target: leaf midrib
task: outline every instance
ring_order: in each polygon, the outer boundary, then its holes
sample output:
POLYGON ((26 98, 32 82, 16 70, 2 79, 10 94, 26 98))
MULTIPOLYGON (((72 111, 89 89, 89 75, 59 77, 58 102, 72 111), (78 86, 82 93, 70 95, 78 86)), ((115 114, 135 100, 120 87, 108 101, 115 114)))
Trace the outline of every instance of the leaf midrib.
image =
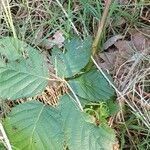
POLYGON ((48 80, 50 79, 42 76, 40 76, 27 72, 19 71, 15 69, 13 69, 9 67, 0 67, 0 70, 2 68, 6 70, 7 69, 8 70, 17 72, 18 75, 19 73, 22 74, 26 74, 32 76, 33 76, 47 80, 48 80))
POLYGON ((34 124, 33 129, 31 135, 30 142, 29 146, 32 145, 33 137, 33 135, 36 129, 36 127, 41 115, 45 106, 46 105, 42 105, 42 107, 37 117, 37 119, 34 124))

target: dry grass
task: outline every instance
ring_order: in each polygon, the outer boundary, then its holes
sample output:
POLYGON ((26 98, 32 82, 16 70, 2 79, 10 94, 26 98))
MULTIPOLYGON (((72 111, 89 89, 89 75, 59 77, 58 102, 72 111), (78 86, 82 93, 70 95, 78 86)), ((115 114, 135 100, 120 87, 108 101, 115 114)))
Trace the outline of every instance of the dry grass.
MULTIPOLYGON (((143 123, 148 127, 146 128, 150 128, 150 99, 149 95, 150 91, 149 92, 150 86, 150 62, 148 53, 144 51, 144 53, 137 54, 139 55, 137 56, 131 56, 135 59, 134 60, 128 61, 121 66, 118 70, 117 74, 115 75, 116 79, 115 82, 122 93, 127 100, 129 106, 132 110, 138 117, 142 118, 143 123), (122 75, 118 78, 118 74, 122 71, 122 75)), ((122 98, 117 97, 119 98, 122 102, 122 98)))

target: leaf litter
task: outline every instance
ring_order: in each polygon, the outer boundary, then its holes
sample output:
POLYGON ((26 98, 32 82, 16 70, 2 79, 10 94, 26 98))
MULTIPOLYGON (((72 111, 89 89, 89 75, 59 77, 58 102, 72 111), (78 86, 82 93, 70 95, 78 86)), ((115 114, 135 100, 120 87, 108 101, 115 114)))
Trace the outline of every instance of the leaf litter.
POLYGON ((110 41, 110 42, 104 52, 98 54, 96 57, 97 62, 102 69, 109 71, 112 75, 113 73, 114 81, 117 87, 127 98, 131 107, 135 110, 134 111, 139 113, 139 115, 143 120, 143 122, 147 127, 150 126, 150 122, 148 113, 150 110, 149 92, 150 86, 150 75, 149 77, 150 71, 150 40, 148 34, 150 30, 143 28, 139 29, 133 29, 128 31, 130 35, 129 39, 122 39, 114 40, 114 43, 110 40, 116 37, 115 36, 110 39, 108 39, 106 43, 110 41))
MULTIPOLYGON (((116 35, 108 39, 104 44, 104 52, 100 53, 98 53, 96 57, 98 64, 105 70, 109 70, 110 72, 110 69, 113 70, 113 74, 115 73, 119 66, 121 66, 123 63, 128 62, 134 59, 132 59, 135 54, 135 56, 140 53, 144 53, 146 57, 146 54, 149 54, 150 43, 150 39, 143 34, 135 30, 133 30, 129 33, 131 34, 130 39, 131 40, 122 39, 125 38, 121 35, 116 35)), ((143 30, 142 28, 141 30, 143 30)))

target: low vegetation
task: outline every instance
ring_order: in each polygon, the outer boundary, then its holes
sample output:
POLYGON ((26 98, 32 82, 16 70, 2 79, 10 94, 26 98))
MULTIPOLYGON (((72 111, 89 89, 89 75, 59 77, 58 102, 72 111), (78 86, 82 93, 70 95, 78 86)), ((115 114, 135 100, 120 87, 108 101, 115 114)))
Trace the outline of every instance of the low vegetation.
POLYGON ((96 150, 104 149, 105 150, 134 150, 148 150, 150 147, 150 56, 150 39, 149 21, 150 23, 149 1, 144 0, 135 1, 121 0, 117 1, 105 0, 76 0, 70 1, 60 0, 21 0, 2 0, 0 3, 0 20, 1 24, 0 29, 0 101, 1 115, 0 134, 1 138, 0 149, 17 150, 96 150))

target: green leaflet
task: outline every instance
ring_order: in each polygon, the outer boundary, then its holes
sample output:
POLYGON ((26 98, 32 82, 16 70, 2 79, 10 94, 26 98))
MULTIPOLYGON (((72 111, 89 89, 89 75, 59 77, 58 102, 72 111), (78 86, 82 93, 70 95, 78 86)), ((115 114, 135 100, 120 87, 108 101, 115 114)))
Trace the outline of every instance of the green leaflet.
POLYGON ((80 72, 80 70, 84 68, 89 61, 91 54, 91 44, 92 46, 91 38, 87 38, 83 41, 78 38, 74 38, 65 43, 65 51, 63 52, 57 48, 54 48, 52 52, 52 56, 53 62, 56 72, 60 77, 67 78, 71 77, 75 75, 80 72))
POLYGON ((67 144, 69 148, 69 150, 111 150, 114 148, 113 147, 115 136, 113 132, 110 128, 100 127, 95 126, 94 124, 90 123, 90 118, 84 113, 80 111, 79 110, 77 106, 73 103, 73 99, 66 95, 61 98, 61 103, 59 107, 61 114, 63 118, 63 125, 65 133, 66 141, 67 144))
MULTIPOLYGON (((113 95, 114 97, 114 90, 109 84, 105 78, 103 76, 98 70, 92 70, 88 72, 83 74, 79 77, 71 80, 69 80, 69 83, 75 93, 82 98, 87 100, 90 101, 97 102, 101 101, 105 101, 109 100, 113 95)), ((112 79, 111 78, 108 74, 108 78, 112 79)))
POLYGON ((21 56, 20 54, 24 51, 24 48, 28 45, 26 44, 22 41, 19 40, 12 37, 6 37, 1 39, 0 40, 0 57, 2 56, 6 57, 9 61, 13 61, 18 59, 22 57, 21 56))
POLYGON ((33 101, 34 102, 28 102, 20 105, 13 109, 7 118, 3 122, 6 132, 14 150, 63 150, 63 145, 67 146, 71 150, 112 150, 115 137, 114 133, 110 128, 98 127, 91 123, 90 117, 86 114, 80 111, 76 104, 72 101, 74 101, 69 95, 65 95, 61 97, 61 101, 58 107, 54 108, 50 106, 44 106, 42 103, 33 101))
POLYGON ((10 99, 12 100, 20 98, 34 96, 39 93, 43 91, 46 86, 48 82, 48 70, 42 57, 35 49, 23 42, 19 40, 7 37, 8 38, 0 39, 0 98, 5 99, 10 99), (16 45, 16 50, 15 48, 16 45))
POLYGON ((62 130, 62 125, 60 116, 57 110, 52 107, 44 106, 42 103, 35 101, 31 102, 28 102, 20 105, 13 109, 9 116, 5 119, 4 124, 4 126, 10 140, 12 146, 14 150, 62 150, 63 148, 63 139, 64 141, 62 130))

